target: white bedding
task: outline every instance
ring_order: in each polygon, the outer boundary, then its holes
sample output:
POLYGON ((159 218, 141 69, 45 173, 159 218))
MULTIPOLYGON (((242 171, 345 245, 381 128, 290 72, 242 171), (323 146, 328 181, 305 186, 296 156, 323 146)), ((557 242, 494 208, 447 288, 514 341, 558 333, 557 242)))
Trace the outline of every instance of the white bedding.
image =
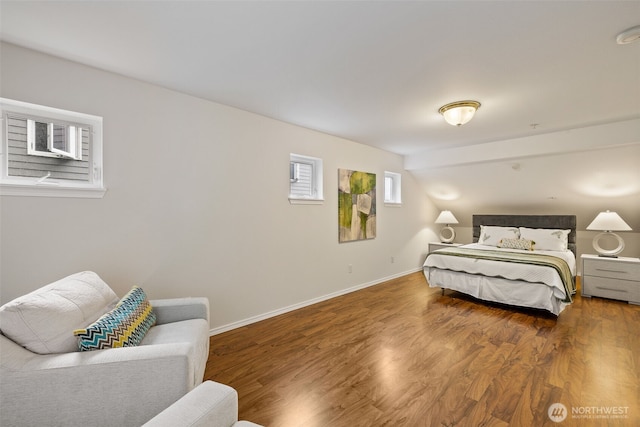
MULTIPOLYGON (((562 302, 565 297, 564 285, 556 270, 549 267, 480 259, 471 259, 455 256, 439 255, 437 250, 428 256, 424 264, 424 273, 430 287, 440 287, 459 291, 480 299, 514 305, 545 309, 557 315, 569 304, 562 302)), ((555 256, 566 260, 574 277, 576 272, 576 264, 575 255, 570 251, 534 251, 537 253, 555 256)), ((477 244, 470 244, 463 247, 469 248, 513 252, 528 252, 520 250, 499 248, 477 244)))

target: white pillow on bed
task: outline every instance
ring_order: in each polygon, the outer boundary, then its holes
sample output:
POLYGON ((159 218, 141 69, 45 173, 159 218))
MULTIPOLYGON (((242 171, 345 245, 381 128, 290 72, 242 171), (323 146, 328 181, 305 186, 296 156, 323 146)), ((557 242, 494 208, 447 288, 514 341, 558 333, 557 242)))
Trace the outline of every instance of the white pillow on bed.
POLYGON ((480 234, 478 242, 479 244, 491 246, 498 246, 499 242, 503 239, 516 239, 520 238, 520 230, 516 227, 492 226, 488 226, 480 225, 480 234))
POLYGON ((535 241, 535 250, 566 251, 568 250, 568 236, 572 230, 552 229, 535 229, 523 227, 520 227, 520 235, 522 239, 527 239, 535 241))

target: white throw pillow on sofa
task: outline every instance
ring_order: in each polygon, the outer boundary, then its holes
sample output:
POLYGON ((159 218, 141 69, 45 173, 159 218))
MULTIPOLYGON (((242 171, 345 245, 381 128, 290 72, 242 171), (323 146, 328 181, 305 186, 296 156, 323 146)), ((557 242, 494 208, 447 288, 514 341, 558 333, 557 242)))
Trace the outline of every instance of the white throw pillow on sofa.
POLYGON ((0 308, 0 327, 2 334, 31 351, 39 354, 64 353, 78 351, 77 337, 73 335, 74 330, 87 326, 114 307, 120 299, 95 272, 81 272, 66 277, 9 302, 0 308))

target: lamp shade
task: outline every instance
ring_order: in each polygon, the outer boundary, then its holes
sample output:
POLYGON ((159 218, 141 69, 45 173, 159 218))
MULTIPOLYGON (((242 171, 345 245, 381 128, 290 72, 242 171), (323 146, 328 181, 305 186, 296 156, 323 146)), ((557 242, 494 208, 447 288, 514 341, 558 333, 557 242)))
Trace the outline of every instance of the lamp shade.
POLYGON ((458 221, 452 213, 452 212, 448 210, 445 210, 440 213, 435 222, 437 224, 458 224, 458 221))
POLYGON ((481 104, 476 101, 458 101, 443 106, 439 109, 439 113, 442 114, 446 122, 455 126, 460 126, 470 121, 481 104))
POLYGON ((599 213, 596 217, 587 228, 587 230, 612 231, 629 231, 633 229, 615 212, 608 211, 599 213))

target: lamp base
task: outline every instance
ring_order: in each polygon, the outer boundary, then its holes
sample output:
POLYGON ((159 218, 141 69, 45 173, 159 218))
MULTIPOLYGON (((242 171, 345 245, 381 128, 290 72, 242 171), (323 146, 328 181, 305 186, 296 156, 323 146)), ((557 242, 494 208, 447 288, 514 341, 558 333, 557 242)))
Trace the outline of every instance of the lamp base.
POLYGON ((455 232, 453 228, 447 225, 442 229, 439 236, 442 243, 452 243, 455 238, 455 232), (451 235, 448 237, 446 236, 447 233, 451 235))
POLYGON ((602 257, 606 257, 617 258, 617 255, 622 252, 625 247, 624 241, 621 237, 616 234, 609 231, 605 231, 596 235, 593 240, 593 247, 598 253, 602 257), (605 237, 608 238, 612 237, 616 240, 618 245, 616 248, 609 250, 603 249, 600 245, 600 240, 605 237))

